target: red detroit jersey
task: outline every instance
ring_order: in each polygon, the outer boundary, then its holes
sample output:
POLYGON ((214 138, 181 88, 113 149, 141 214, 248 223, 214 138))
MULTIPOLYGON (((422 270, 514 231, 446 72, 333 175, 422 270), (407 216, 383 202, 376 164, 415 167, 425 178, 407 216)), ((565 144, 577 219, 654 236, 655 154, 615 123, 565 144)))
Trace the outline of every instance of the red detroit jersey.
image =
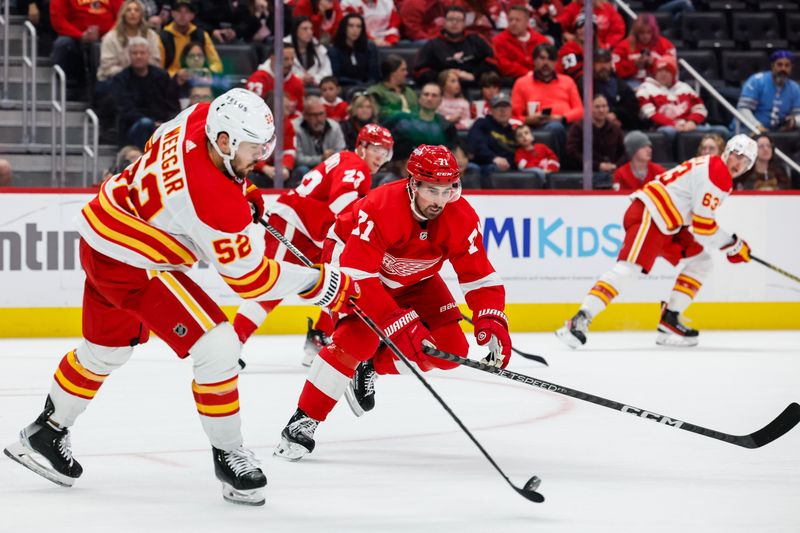
POLYGON ((406 180, 385 185, 374 190, 353 205, 350 215, 338 218, 335 228, 336 235, 346 243, 340 257, 341 269, 360 281, 377 277, 388 290, 406 287, 437 274, 445 260, 449 260, 453 266, 469 306, 473 310, 488 308, 503 310, 505 298, 502 282, 487 257, 477 214, 464 197, 447 205, 436 219, 423 222, 417 221, 412 214, 406 180))

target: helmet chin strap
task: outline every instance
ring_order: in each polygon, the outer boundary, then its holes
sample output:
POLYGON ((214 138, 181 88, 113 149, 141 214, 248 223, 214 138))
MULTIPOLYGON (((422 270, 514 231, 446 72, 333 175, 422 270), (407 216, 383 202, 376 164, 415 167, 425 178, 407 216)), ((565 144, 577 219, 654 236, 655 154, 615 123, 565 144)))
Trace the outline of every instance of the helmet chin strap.
POLYGON ((409 182, 407 186, 407 191, 409 196, 410 202, 410 207, 415 218, 421 221, 425 221, 430 220, 420 212, 417 208, 415 200, 416 196, 416 188, 413 184, 413 178, 409 178, 409 182))
POLYGON ((210 141, 213 147, 217 153, 223 160, 223 164, 229 177, 237 183, 241 184, 245 180, 237 176, 231 164, 232 161, 235 156, 235 152, 233 149, 231 154, 227 154, 223 153, 216 142, 217 141, 210 141))

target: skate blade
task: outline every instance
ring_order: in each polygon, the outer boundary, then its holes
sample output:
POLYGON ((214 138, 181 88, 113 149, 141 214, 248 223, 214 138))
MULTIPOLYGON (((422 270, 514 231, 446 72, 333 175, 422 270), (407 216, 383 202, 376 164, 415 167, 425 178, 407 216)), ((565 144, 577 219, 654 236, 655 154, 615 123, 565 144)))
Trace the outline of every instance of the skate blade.
POLYGON ((10 445, 4 449, 4 454, 14 461, 46 479, 62 487, 70 487, 75 483, 75 478, 64 475, 54 470, 49 462, 40 454, 29 447, 23 441, 19 441, 10 445))
POLYGON ((274 457, 286 460, 292 462, 298 461, 307 454, 309 453, 309 450, 302 445, 288 441, 285 437, 282 436, 280 444, 276 448, 273 454, 274 457))
POLYGON ((580 339, 574 336, 566 325, 561 328, 555 331, 556 337, 570 348, 572 349, 576 349, 585 344, 580 339))
POLYGON ((261 488, 246 490, 235 489, 233 486, 223 482, 222 487, 223 498, 229 502, 242 505, 260 506, 265 504, 265 497, 261 488))
POLYGON ((353 413, 356 417, 360 417, 364 415, 365 411, 360 405, 355 396, 355 394, 352 388, 352 383, 346 387, 345 392, 345 398, 353 413))
POLYGON ((682 347, 693 347, 698 345, 699 341, 699 337, 684 337, 682 336, 664 332, 659 332, 656 338, 656 344, 661 346, 682 347))

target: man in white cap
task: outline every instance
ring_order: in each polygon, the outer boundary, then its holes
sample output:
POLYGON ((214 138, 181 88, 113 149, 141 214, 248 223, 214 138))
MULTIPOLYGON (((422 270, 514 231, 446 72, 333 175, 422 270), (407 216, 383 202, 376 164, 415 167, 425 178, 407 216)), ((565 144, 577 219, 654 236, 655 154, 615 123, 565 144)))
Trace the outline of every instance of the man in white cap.
POLYGON ((662 302, 662 311, 656 342, 662 345, 695 346, 698 342, 698 331, 683 324, 679 317, 690 304, 712 269, 711 256, 706 249, 720 248, 731 263, 749 262, 751 250, 744 240, 719 228, 714 214, 732 189, 732 179, 749 170, 755 162, 757 151, 756 141, 744 135, 737 135, 728 142, 722 156, 702 156, 691 159, 662 174, 631 195, 632 202, 624 216, 623 223, 626 233, 616 264, 599 278, 585 297, 578 312, 556 332, 557 337, 574 349, 585 344, 589 325, 596 316, 641 273, 648 274, 656 259, 660 257, 681 268, 667 302, 662 302))

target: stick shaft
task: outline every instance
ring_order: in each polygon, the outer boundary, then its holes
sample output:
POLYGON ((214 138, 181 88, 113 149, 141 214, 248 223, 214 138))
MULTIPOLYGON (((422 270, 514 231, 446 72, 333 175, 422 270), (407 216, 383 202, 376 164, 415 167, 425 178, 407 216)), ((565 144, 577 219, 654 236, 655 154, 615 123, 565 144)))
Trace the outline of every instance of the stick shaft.
POLYGON ((751 254, 750 257, 752 260, 765 266, 770 269, 791 279, 799 283, 800 283, 800 277, 794 275, 778 267, 751 254))

